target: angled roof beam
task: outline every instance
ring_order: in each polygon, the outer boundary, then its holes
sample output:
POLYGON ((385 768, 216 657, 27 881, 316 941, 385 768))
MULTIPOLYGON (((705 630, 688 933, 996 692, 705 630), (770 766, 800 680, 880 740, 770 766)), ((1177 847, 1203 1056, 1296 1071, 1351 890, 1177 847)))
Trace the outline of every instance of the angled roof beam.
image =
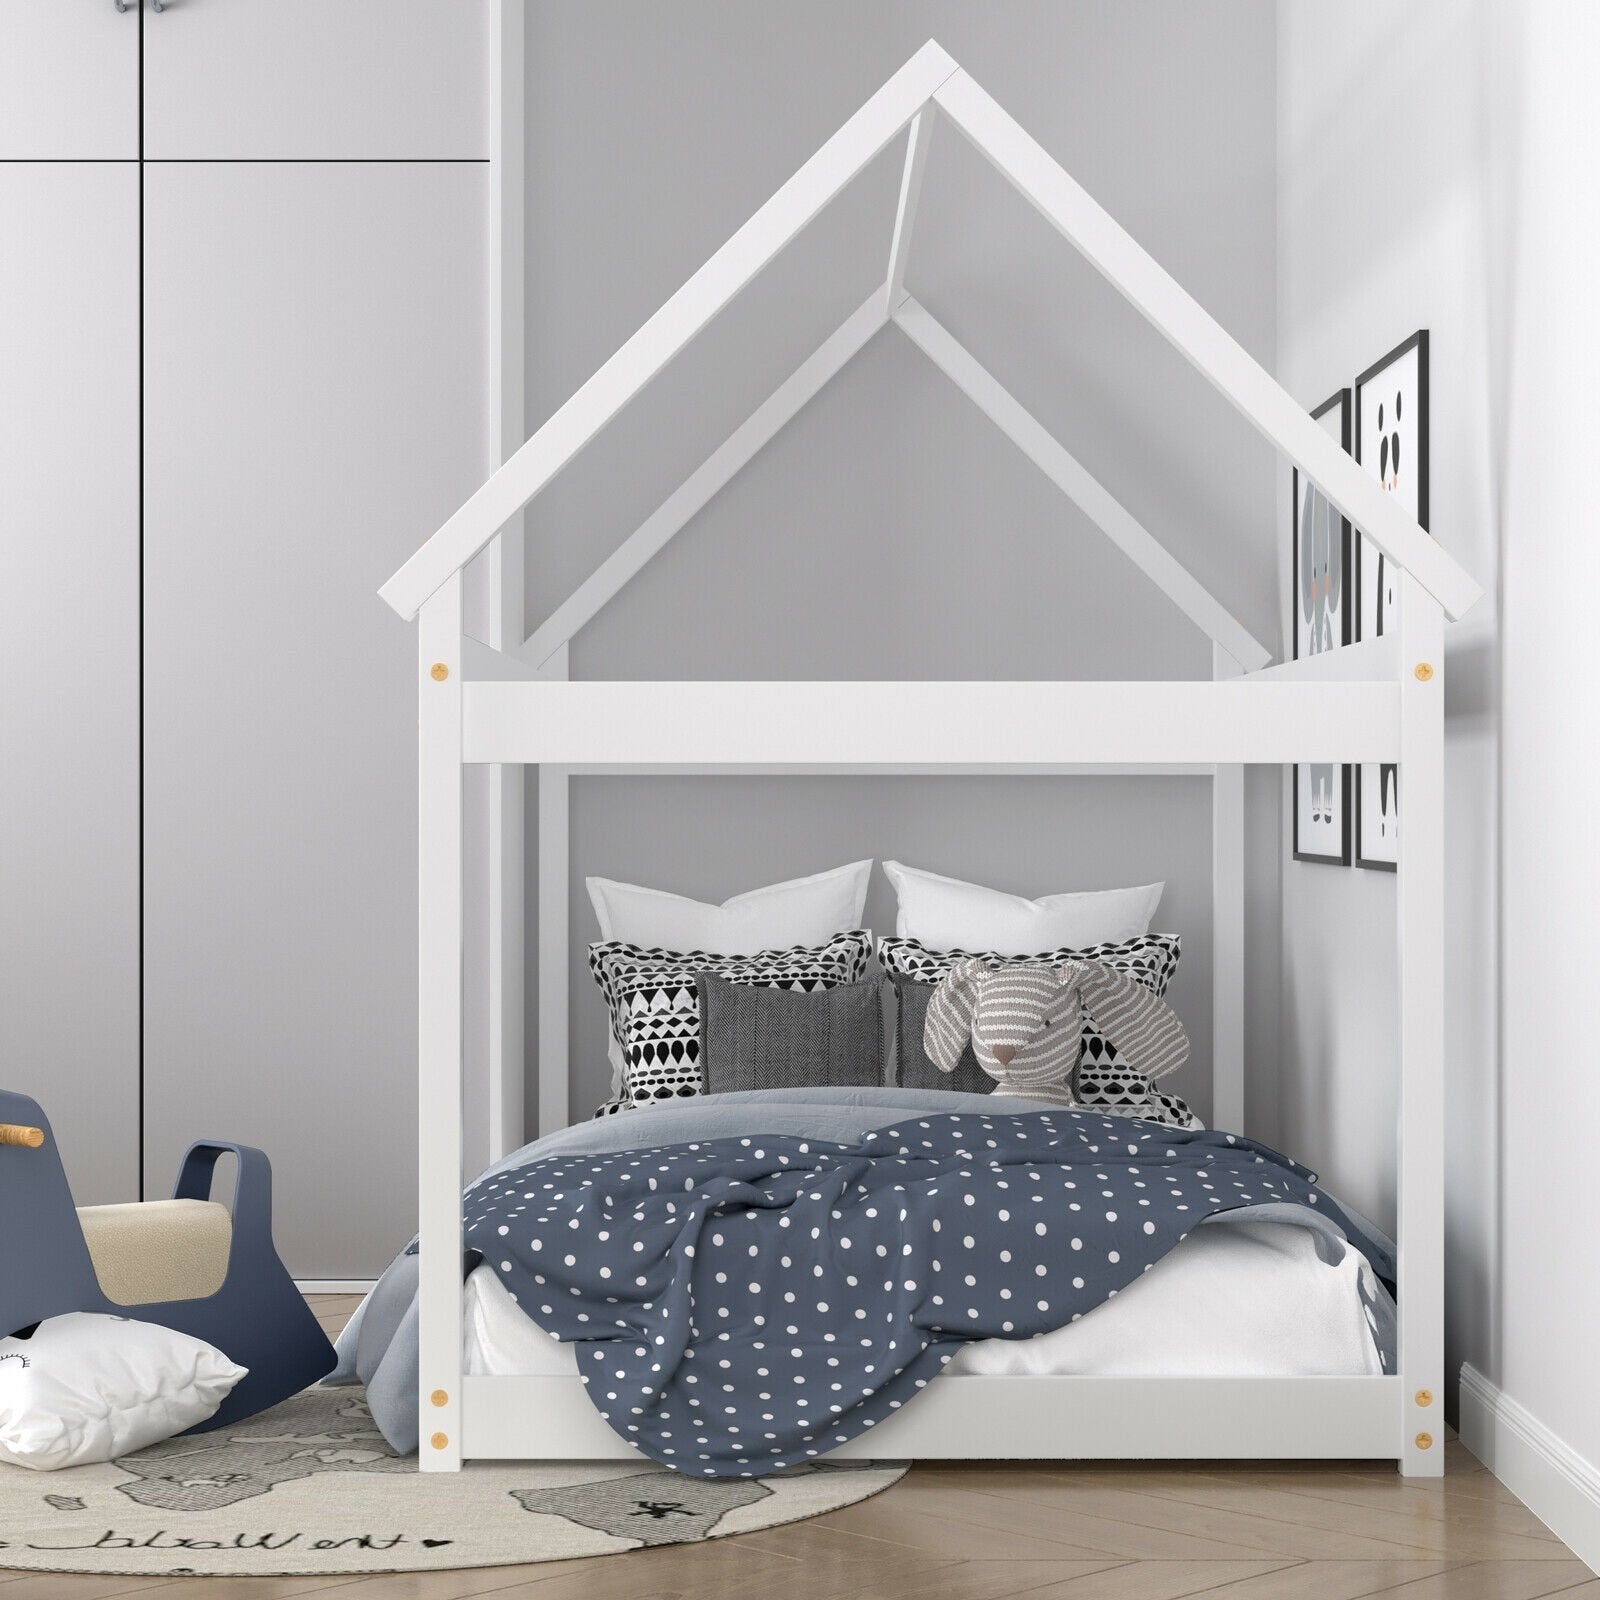
POLYGON ((891 314, 905 293, 904 279, 927 157, 937 113, 930 103, 911 122, 892 237, 885 297, 886 311, 891 314))
POLYGON ((1190 620, 1248 671, 1270 663, 1272 656, 1125 507, 1120 504, 933 315, 911 296, 905 296, 891 319, 1006 435, 1190 620))
POLYGON ((835 375, 888 321, 880 285, 665 501, 552 612, 515 654, 533 667, 541 664, 586 625, 835 375))
POLYGON ((1248 683, 1393 681, 1401 675, 1398 634, 1391 633, 1362 640, 1340 647, 1247 673, 1242 680, 1248 683))
POLYGON ((1461 617, 1481 595, 1481 587, 1347 454, 1193 298, 964 71, 958 70, 935 93, 937 106, 1038 211, 1275 446, 1297 464, 1347 517, 1439 601, 1451 618, 1461 617))
POLYGON ((538 681, 538 670, 515 654, 504 652, 468 634, 462 636, 461 671, 464 681, 538 681))
POLYGON ((910 122, 944 80, 959 69, 942 48, 931 39, 814 154, 620 349, 385 583, 379 593, 399 613, 409 619, 448 577, 472 558, 522 506, 539 494, 560 471, 910 122))

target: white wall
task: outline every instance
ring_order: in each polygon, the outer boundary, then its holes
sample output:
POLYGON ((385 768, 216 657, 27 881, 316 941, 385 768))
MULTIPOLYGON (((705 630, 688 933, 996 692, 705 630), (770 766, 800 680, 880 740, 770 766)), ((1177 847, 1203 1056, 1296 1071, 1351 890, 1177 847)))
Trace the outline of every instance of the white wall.
MULTIPOLYGON (((1488 589, 1474 613, 1447 631, 1448 867, 1447 1370, 1468 1360, 1583 1455, 1600 1460, 1600 1401, 1591 1363, 1600 1294, 1586 1260, 1596 1207, 1584 1150, 1600 1104, 1592 1056, 1600 1005, 1592 978, 1600 852, 1591 812, 1595 773, 1587 615, 1597 580, 1591 485, 1599 421, 1594 392, 1597 133, 1591 80, 1600 57, 1600 17, 1575 1, 1425 0, 1425 4, 1279 7, 1279 373, 1290 390, 1313 405, 1420 325, 1432 330, 1431 529, 1488 589)), ((1393 1217, 1395 1016, 1391 958, 1395 879, 1390 875, 1288 862, 1284 870, 1284 1091, 1283 1140, 1386 1222, 1393 1217)))
POLYGON ((1600 1382, 1594 1374, 1600 1298, 1593 1239, 1600 1218, 1589 1145, 1600 1115, 1595 1039, 1600 1035, 1600 991, 1592 972, 1600 937, 1600 838, 1592 804, 1600 779, 1594 723, 1593 604, 1600 585, 1594 488, 1600 409, 1595 385, 1600 329, 1595 263, 1600 247, 1600 125, 1593 82, 1600 63, 1600 11, 1574 0, 1544 0, 1499 27, 1496 60, 1507 120, 1494 152, 1496 206, 1490 225, 1499 271, 1494 309, 1496 394, 1491 433, 1502 528, 1504 726, 1502 783, 1503 1054, 1498 1324, 1469 1359, 1590 1463, 1600 1464, 1600 1382))

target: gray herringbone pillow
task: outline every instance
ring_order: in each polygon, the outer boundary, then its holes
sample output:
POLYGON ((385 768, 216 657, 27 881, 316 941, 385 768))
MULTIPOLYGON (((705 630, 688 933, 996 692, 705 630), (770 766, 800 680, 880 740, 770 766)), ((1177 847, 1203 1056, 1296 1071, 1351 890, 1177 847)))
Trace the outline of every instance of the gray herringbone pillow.
POLYGON ((992 1092, 995 1082, 980 1068, 969 1040, 953 1073, 942 1073, 927 1055, 925 1044, 925 1016, 937 986, 891 971, 890 976, 897 1000, 897 1034, 898 1086, 919 1089, 934 1089, 986 1094, 992 1092))
POLYGON ((883 1085, 882 1025, 878 984, 870 981, 841 985, 825 991, 803 992, 733 983, 710 973, 700 973, 697 982, 702 1028, 700 1063, 705 1094, 758 1089, 883 1085))

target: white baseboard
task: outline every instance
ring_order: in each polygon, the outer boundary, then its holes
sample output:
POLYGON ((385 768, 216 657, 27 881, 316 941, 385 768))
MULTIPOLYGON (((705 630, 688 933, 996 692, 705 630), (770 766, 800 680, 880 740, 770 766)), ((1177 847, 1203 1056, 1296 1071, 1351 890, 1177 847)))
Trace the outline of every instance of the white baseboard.
POLYGON ((370 1279, 296 1279, 295 1286, 302 1294, 365 1294, 373 1288, 376 1280, 370 1279))
POLYGON ((1585 1563, 1600 1572, 1600 1469, 1576 1452, 1540 1420, 1467 1363, 1461 1369, 1459 1414, 1461 1442, 1585 1563))

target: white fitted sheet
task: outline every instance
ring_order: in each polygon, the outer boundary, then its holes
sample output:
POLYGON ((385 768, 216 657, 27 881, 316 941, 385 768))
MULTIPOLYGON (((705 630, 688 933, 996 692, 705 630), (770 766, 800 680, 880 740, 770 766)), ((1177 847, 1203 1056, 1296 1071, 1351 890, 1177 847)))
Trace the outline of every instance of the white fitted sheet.
MULTIPOLYGON (((1095 1310, 1067 1326, 1027 1340, 994 1339, 966 1344, 945 1370, 946 1375, 1269 1376, 1376 1375, 1382 1371, 1359 1282, 1372 1271, 1359 1251, 1348 1247, 1337 1265, 1322 1260, 1310 1231, 1290 1224, 1243 1220, 1198 1228, 1150 1270, 1095 1310)), ((574 1352, 542 1330, 521 1311, 492 1269, 480 1264, 465 1285, 465 1361, 467 1373, 479 1375, 572 1375, 577 1372, 574 1352)))

